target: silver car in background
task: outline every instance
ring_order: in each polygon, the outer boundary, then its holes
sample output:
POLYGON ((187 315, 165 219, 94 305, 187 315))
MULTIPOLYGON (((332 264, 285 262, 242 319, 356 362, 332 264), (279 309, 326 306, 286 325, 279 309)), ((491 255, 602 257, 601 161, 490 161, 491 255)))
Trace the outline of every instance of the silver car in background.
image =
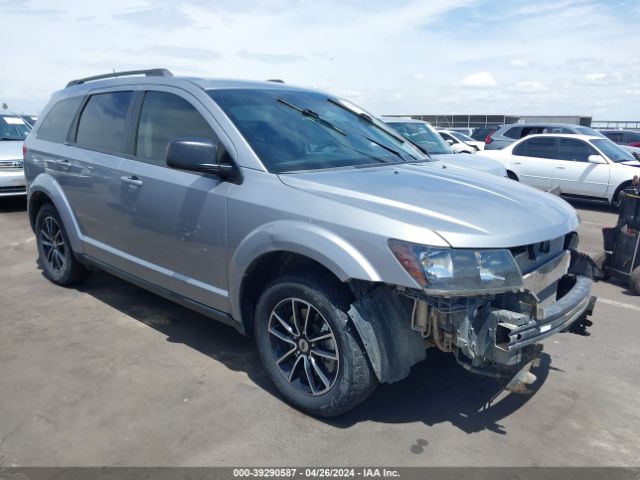
POLYGON ((552 133, 557 134, 574 134, 595 136, 606 138, 599 132, 589 127, 574 124, 556 123, 526 123, 522 124, 509 124, 500 126, 497 130, 487 135, 485 139, 485 150, 499 150, 528 135, 552 133))
POLYGON ((53 96, 26 142, 25 170, 28 186, 28 209, 44 274, 55 283, 68 286, 85 278, 91 268, 101 268, 255 337, 263 365, 282 396, 302 411, 325 417, 340 415, 366 399, 380 382, 393 383, 407 376, 414 364, 425 359, 428 345, 452 354, 464 368, 477 373, 513 380, 507 387, 514 390, 533 376, 523 374, 538 357, 543 339, 583 321, 593 305, 589 273, 577 250, 577 213, 566 202, 513 181, 430 159, 410 142, 355 105, 332 95, 277 83, 173 77, 169 71, 160 69, 112 74, 72 81, 53 96))
POLYGON ((24 140, 31 128, 21 117, 11 114, 0 114, 0 197, 22 195, 26 194, 25 180, 23 168, 23 153, 22 149, 24 140))
POLYGON ((441 161, 447 164, 465 167, 503 177, 507 177, 507 171, 501 163, 487 156, 480 154, 469 155, 458 153, 452 149, 451 145, 445 141, 436 129, 427 122, 411 119, 393 119, 385 122, 404 137, 417 145, 425 151, 432 159, 441 161))

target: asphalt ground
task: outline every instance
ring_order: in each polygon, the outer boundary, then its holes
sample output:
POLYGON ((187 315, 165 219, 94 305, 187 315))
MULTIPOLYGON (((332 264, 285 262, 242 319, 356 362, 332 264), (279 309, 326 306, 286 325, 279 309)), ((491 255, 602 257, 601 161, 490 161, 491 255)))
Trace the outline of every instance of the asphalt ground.
MULTIPOLYGON (((4 246, 0 253, 0 466, 79 466, 94 465, 175 466, 378 465, 401 466, 567 466, 640 466, 640 355, 636 342, 640 337, 640 297, 633 296, 623 283, 595 283, 593 293, 599 297, 589 335, 559 334, 547 340, 532 395, 505 395, 494 380, 470 374, 459 367, 451 356, 430 350, 426 361, 414 367, 408 378, 394 385, 383 385, 359 408, 339 419, 324 422, 298 412, 280 399, 261 367, 253 342, 229 327, 207 319, 105 273, 96 273, 77 288, 61 288, 47 281, 37 268, 35 244, 22 199, 0 199, 0 230, 4 246)), ((615 224, 616 214, 609 208, 576 203, 583 222, 580 228, 582 250, 593 255, 602 249, 600 227, 615 224)))

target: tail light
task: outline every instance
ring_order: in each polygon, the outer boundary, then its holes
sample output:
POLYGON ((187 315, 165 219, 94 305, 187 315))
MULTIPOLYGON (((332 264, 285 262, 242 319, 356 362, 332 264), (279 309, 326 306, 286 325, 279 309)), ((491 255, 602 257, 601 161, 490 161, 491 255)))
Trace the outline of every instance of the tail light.
POLYGON ((23 143, 22 148, 23 161, 24 160, 26 160, 26 155, 28 151, 27 146, 26 148, 26 143, 23 143))
POLYGON ((494 131, 492 132, 486 136, 485 140, 485 144, 489 144, 493 142, 492 135, 496 132, 494 131))

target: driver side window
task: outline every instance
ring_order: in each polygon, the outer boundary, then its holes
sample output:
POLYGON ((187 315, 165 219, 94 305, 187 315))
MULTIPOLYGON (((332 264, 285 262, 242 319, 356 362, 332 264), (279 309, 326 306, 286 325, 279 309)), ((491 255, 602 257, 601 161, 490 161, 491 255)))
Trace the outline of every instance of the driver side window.
POLYGON ((167 146, 171 140, 181 137, 195 137, 211 139, 214 143, 218 142, 217 136, 202 115, 186 100, 174 94, 156 91, 149 91, 145 94, 140 116, 136 144, 136 156, 143 158, 157 164, 164 165, 167 146))
POLYGON ((594 149, 589 146, 585 141, 565 138, 559 138, 557 153, 555 158, 559 160, 575 161, 580 162, 587 162, 590 155, 598 153, 594 149))

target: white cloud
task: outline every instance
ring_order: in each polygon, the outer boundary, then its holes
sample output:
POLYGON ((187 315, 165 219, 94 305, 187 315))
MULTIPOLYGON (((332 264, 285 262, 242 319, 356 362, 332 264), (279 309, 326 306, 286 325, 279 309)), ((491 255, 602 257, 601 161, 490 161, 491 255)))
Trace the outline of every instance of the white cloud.
POLYGON ((478 73, 472 74, 463 79, 461 83, 462 86, 473 88, 489 88, 497 86, 497 83, 493 76, 488 72, 480 72, 478 73))
POLYGON ((524 93, 533 93, 546 91, 547 87, 541 82, 536 80, 525 80, 518 82, 510 88, 511 90, 524 93))
POLYGON ((607 78, 607 74, 605 73, 596 72, 592 73, 589 73, 585 75, 585 79, 591 82, 600 82, 606 79, 607 78))
POLYGON ((623 74, 615 72, 613 73, 593 72, 585 75, 584 77, 588 82, 600 85, 609 84, 613 84, 621 82, 623 79, 623 74))
POLYGON ((520 59, 514 59, 509 62, 509 66, 516 68, 523 68, 528 66, 529 64, 526 60, 520 59))

